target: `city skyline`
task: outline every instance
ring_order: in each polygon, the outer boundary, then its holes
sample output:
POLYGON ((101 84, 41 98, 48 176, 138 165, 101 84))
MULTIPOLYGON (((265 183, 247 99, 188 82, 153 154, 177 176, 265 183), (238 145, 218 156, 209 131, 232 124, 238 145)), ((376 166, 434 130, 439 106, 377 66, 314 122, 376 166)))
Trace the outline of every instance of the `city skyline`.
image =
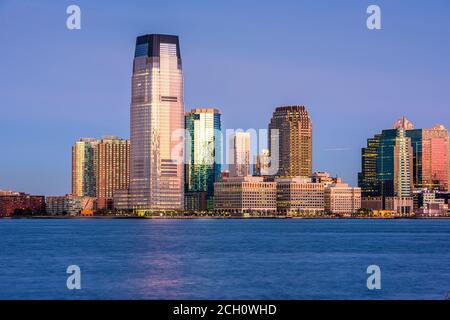
MULTIPOLYGON (((326 73, 317 59, 304 53, 297 56, 296 51, 279 53, 273 49, 261 50, 261 38, 265 30, 245 29, 244 35, 254 35, 255 41, 243 42, 240 36, 233 41, 244 46, 227 48, 231 40, 218 47, 225 51, 209 50, 198 41, 206 34, 202 32, 193 37, 192 23, 183 29, 172 17, 158 27, 145 26, 138 14, 139 30, 126 29, 112 40, 114 47, 100 39, 105 30, 95 30, 89 23, 89 10, 97 5, 81 1, 80 5, 86 14, 86 23, 77 35, 66 30, 49 30, 56 36, 59 53, 81 69, 77 72, 61 58, 56 58, 54 68, 46 58, 30 67, 33 72, 46 77, 41 85, 35 85, 33 74, 29 78, 18 77, 5 62, 13 53, 16 60, 24 55, 16 50, 24 47, 2 31, 1 38, 7 49, 2 66, 8 78, 3 81, 5 92, 2 103, 8 106, 4 111, 2 127, 9 138, 5 145, 13 151, 1 158, 0 188, 49 195, 70 193, 70 161, 67 150, 81 136, 101 136, 111 134, 129 138, 127 118, 129 99, 130 49, 133 45, 132 37, 157 29, 180 35, 183 40, 182 45, 186 70, 186 111, 201 105, 214 105, 220 109, 224 118, 224 128, 266 128, 272 111, 276 107, 290 103, 307 105, 314 125, 314 171, 325 170, 342 177, 352 185, 356 185, 356 176, 360 166, 360 148, 365 145, 365 140, 383 128, 388 128, 394 119, 405 114, 418 127, 427 128, 439 123, 449 126, 449 116, 445 111, 450 99, 444 90, 448 85, 449 63, 442 58, 450 53, 448 45, 439 40, 449 35, 443 31, 448 23, 438 19, 440 9, 449 7, 446 2, 438 2, 427 14, 437 18, 434 22, 423 27, 436 32, 428 39, 419 36, 415 41, 428 46, 426 53, 419 50, 407 53, 411 62, 392 67, 400 61, 397 53, 387 52, 385 46, 402 35, 422 34, 419 23, 402 28, 391 16, 400 14, 400 8, 393 4, 381 3, 384 9, 393 10, 386 18, 384 27, 394 31, 394 35, 385 36, 383 29, 377 36, 364 29, 364 6, 343 3, 352 21, 328 30, 331 22, 323 18, 317 20, 324 24, 311 31, 309 37, 299 37, 298 45, 313 45, 327 67, 336 66, 326 73), (362 60, 353 67, 348 65, 351 59, 338 50, 336 56, 328 56, 325 46, 311 39, 313 34, 329 37, 350 29, 355 28, 351 35, 351 45, 359 49, 353 57, 362 60), (216 64, 224 61, 224 53, 234 54, 230 57, 238 66, 249 65, 242 76, 246 81, 253 80, 248 88, 251 98, 230 81, 230 74, 216 64), (332 77, 347 66, 351 67, 346 75, 350 81, 363 80, 360 85, 352 88, 351 108, 346 106, 349 101, 343 96, 350 93, 343 85, 335 86, 342 78, 332 77), (280 84, 272 94, 258 78, 260 65, 264 65, 273 77, 278 75, 280 84), (66 74, 57 89, 55 101, 49 100, 51 95, 47 90, 54 84, 52 75, 61 66, 78 81, 70 80, 66 74), (113 74, 103 68, 113 60, 118 67, 116 71, 127 76, 114 82, 105 79, 113 74), (403 85, 399 92, 390 90, 392 70, 399 73, 403 85), (403 78, 411 76, 409 63, 414 63, 418 76, 425 79, 417 86, 403 78), (19 78, 35 100, 17 95, 19 78), (77 45, 92 49, 92 56, 88 59, 83 51, 77 51, 77 45), (100 90, 94 94, 87 87, 93 85, 91 78, 96 80, 100 90), (262 63, 270 59, 284 55, 286 62, 262 63), (97 59, 105 51, 112 53, 103 63, 97 59), (32 131, 41 135, 39 140, 26 139, 32 131), (210 82, 226 90, 221 97, 210 82), (318 89, 327 91, 328 98, 323 98, 318 89), (246 55, 258 52, 253 61, 246 55), (205 71, 213 65, 215 74, 205 71), (83 99, 85 95, 91 98, 89 104, 83 99), (427 113, 419 107, 427 104, 427 113), (297 79, 296 72, 306 79, 297 79), (225 83, 218 79, 218 75, 223 76, 225 83), (246 117, 237 116, 241 110, 246 117), (95 37, 99 42, 88 42, 95 37), (193 70, 199 71, 199 75, 194 75, 193 70), (24 112, 30 116, 24 120, 24 112), (254 117, 246 116, 253 111, 254 117), (104 118, 96 117, 103 112, 104 118), (363 45, 374 53, 367 52, 363 45), (377 66, 383 68, 376 73, 377 66), (85 117, 88 110, 91 117, 85 117), (112 48, 119 49, 114 54, 112 48), (337 138, 331 142, 330 136, 337 138)), ((291 4, 277 10, 274 18, 279 19, 291 9, 296 8, 301 13, 301 6, 291 4)), ((322 12, 319 6, 308 4, 303 8, 312 14, 309 23, 322 12)), ((21 9, 21 4, 14 8, 3 2, 2 15, 21 9)), ((37 20, 49 4, 45 3, 32 12, 37 20)), ((43 28, 52 28, 58 17, 55 11, 43 28)), ((397 44, 406 50, 411 44, 408 37, 397 44)), ((419 6, 404 13, 414 16, 421 10, 419 6)), ((299 27, 292 30, 293 34, 308 34, 299 27)), ((46 44, 37 30, 37 39, 30 38, 30 45, 39 39, 46 44)), ((15 23, 7 16, 6 24, 14 29, 15 23)), ((242 19, 237 19, 240 26, 249 26, 242 19)), ((329 48, 342 48, 332 41, 329 48)), ((18 35, 25 32, 21 25, 17 30, 18 35)), ((114 5, 109 9, 117 13, 119 8, 114 5)), ((264 8, 258 14, 264 17, 267 13, 264 8)), ((224 34, 219 32, 218 40, 224 40, 224 34)), ((32 19, 24 9, 24 17, 32 19)), ((297 44, 288 43, 294 50, 297 44)), ((250 10, 245 4, 241 9, 250 10)), ((287 40, 280 34, 280 41, 287 40)), ((51 52, 44 49, 42 55, 51 52)))

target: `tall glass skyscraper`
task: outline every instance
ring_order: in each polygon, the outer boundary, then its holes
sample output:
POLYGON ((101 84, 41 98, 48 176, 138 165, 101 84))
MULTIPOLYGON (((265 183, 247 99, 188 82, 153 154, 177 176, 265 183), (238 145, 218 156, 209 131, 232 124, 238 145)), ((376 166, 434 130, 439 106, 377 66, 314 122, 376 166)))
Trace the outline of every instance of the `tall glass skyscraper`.
POLYGON ((358 182, 365 200, 363 204, 367 209, 378 210, 382 209, 394 212, 402 216, 410 216, 413 212, 414 201, 413 196, 413 169, 414 155, 412 143, 413 138, 407 135, 412 132, 413 126, 406 118, 402 118, 395 123, 393 129, 384 130, 367 141, 367 147, 362 149, 362 170, 358 176, 358 182))
POLYGON ((411 138, 413 148, 414 168, 413 173, 415 188, 426 188, 430 190, 448 191, 450 179, 450 141, 448 131, 443 125, 436 125, 429 129, 415 129, 407 130, 406 135, 411 138))
POLYGON ((362 166, 362 171, 358 175, 358 185, 361 189, 362 194, 367 197, 372 197, 379 196, 380 190, 379 182, 377 178, 377 164, 378 148, 381 139, 381 135, 375 135, 374 137, 367 140, 367 147, 362 148, 362 158, 361 162, 362 166))
POLYGON ((395 129, 383 130, 381 134, 374 136, 374 138, 368 139, 368 147, 362 149, 362 171, 359 175, 359 187, 361 187, 363 196, 404 197, 410 197, 412 193, 413 183, 413 154, 411 138, 406 136, 406 130, 402 128, 395 129))
POLYGON ((130 168, 130 204, 133 209, 156 210, 180 210, 184 208, 183 140, 184 134, 184 111, 182 63, 178 37, 171 35, 150 34, 137 37, 133 67, 131 109, 131 145, 130 168))
POLYGON ((186 209, 193 210, 198 210, 213 209, 214 183, 220 181, 221 173, 222 152, 221 121, 221 115, 218 109, 207 108, 209 109, 195 109, 185 114, 185 127, 187 136, 185 150, 185 193, 186 209))

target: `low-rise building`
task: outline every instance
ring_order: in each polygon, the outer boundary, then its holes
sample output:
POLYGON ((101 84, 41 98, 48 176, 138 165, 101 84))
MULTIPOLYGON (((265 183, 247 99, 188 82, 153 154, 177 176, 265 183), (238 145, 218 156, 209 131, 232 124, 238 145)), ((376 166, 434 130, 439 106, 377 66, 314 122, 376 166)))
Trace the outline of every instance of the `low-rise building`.
POLYGON ((64 196, 50 196, 46 198, 47 214, 52 215, 92 215, 95 209, 95 198, 83 196, 66 195, 64 196))
POLYGON ((362 197, 361 202, 361 208, 376 211, 382 211, 383 209, 383 198, 381 197, 362 197))
POLYGON ((397 215, 404 216, 412 216, 414 211, 413 209, 414 207, 414 201, 413 197, 386 197, 385 200, 385 210, 392 211, 397 213, 397 215))
POLYGON ((216 212, 221 212, 233 214, 252 213, 260 213, 267 214, 275 213, 277 209, 276 196, 277 191, 275 182, 267 182, 261 177, 256 177, 247 176, 243 177, 226 177, 220 182, 216 182, 214 185, 214 208, 216 212))
POLYGON ((280 178, 275 180, 277 187, 277 211, 280 213, 293 215, 300 214, 323 214, 325 206, 324 197, 325 183, 319 182, 313 182, 311 178, 301 177, 296 177, 292 178, 280 178))
POLYGON ((446 204, 446 198, 440 197, 441 194, 435 191, 422 190, 421 192, 416 194, 417 202, 417 208, 415 208, 415 214, 418 216, 435 216, 433 217, 442 216, 447 216, 449 207, 447 202, 446 204))
POLYGON ((0 216, 10 216, 14 214, 45 214, 45 196, 40 196, 32 195, 20 192, 6 191, 0 191, 0 216))
POLYGON ((356 187, 351 187, 347 184, 343 183, 339 181, 339 182, 334 183, 326 185, 324 193, 325 212, 332 214, 352 214, 361 208, 361 189, 356 187))

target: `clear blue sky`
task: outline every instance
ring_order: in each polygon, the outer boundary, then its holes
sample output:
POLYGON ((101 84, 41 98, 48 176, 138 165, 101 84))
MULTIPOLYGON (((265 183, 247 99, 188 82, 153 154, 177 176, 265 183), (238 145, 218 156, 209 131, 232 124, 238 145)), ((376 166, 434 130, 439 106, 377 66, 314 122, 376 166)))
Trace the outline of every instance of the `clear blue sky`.
POLYGON ((113 134, 129 138, 130 81, 135 36, 148 33, 179 34, 184 68, 186 109, 204 106, 218 107, 223 113, 224 128, 266 128, 275 106, 288 104, 305 104, 308 108, 314 124, 314 169, 328 171, 355 185, 360 167, 360 150, 368 137, 391 125, 400 116, 407 115, 417 127, 429 127, 438 122, 450 127, 450 4, 449 0, 367 1, 356 0, 336 1, 234 1, 98 1, 0 0, 0 174, 0 189, 10 189, 37 194, 56 195, 70 192, 71 144, 80 137, 113 134), (378 4, 382 10, 382 31, 369 31, 366 27, 366 9, 369 4, 378 4), (71 4, 80 5, 82 12, 82 30, 70 32, 66 27, 66 7, 71 4))

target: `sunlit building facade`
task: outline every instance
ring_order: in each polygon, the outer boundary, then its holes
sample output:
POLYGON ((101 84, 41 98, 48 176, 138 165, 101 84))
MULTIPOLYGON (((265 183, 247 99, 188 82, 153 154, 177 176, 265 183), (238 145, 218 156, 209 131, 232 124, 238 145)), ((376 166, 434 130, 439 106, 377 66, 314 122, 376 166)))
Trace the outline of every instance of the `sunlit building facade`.
POLYGON ((302 214, 310 214, 314 215, 323 214, 325 209, 324 194, 326 183, 320 182, 314 182, 311 178, 305 177, 294 177, 290 178, 281 178, 274 180, 277 184, 277 212, 291 215, 302 214))
MULTIPOLYGON (((285 106, 276 108, 269 125, 269 136, 268 143, 272 159, 278 159, 278 171, 277 176, 293 177, 294 176, 304 176, 309 177, 312 173, 312 123, 305 106, 285 106), (273 141, 279 142, 275 145, 273 141)), ((274 166, 277 164, 271 164, 274 166)))
POLYGON ((212 210, 214 206, 213 202, 214 198, 214 182, 220 181, 221 175, 222 150, 221 125, 221 115, 219 110, 211 108, 204 109, 195 109, 185 114, 185 127, 186 131, 185 144, 185 208, 189 210, 212 210))
POLYGON ((137 37, 133 66, 131 110, 131 142, 130 165, 130 204, 133 209, 154 210, 182 210, 184 206, 184 175, 183 171, 184 125, 183 78, 179 41, 178 36, 153 34, 137 37))
POLYGON ((215 197, 214 208, 216 212, 235 214, 251 213, 272 214, 276 212, 277 208, 276 200, 277 196, 276 183, 266 181, 261 177, 243 176, 245 177, 231 177, 223 179, 223 181, 215 183, 215 197))
POLYGON ((431 190, 449 191, 450 175, 449 171, 450 169, 450 165, 449 150, 450 150, 448 130, 443 125, 437 125, 430 129, 424 129, 422 133, 422 181, 421 185, 431 190))
POLYGON ((324 206, 325 212, 331 214, 346 215, 356 213, 361 207, 361 189, 359 188, 351 187, 347 184, 338 181, 338 182, 330 184, 325 187, 324 194, 324 206))
POLYGON ((88 138, 82 138, 72 146, 72 194, 76 196, 86 196, 95 197, 96 195, 95 163, 94 158, 95 152, 95 148, 98 143, 98 139, 88 138))
POLYGON ((449 183, 450 158, 449 157, 449 137, 448 130, 442 125, 436 125, 429 129, 415 129, 412 123, 404 117, 396 121, 395 128, 402 128, 406 130, 405 135, 411 139, 413 154, 413 182, 416 189, 424 188, 431 190, 448 191, 449 183))
POLYGON ((0 190, 0 216, 10 216, 16 214, 45 214, 45 196, 40 196, 32 195, 20 192, 6 191, 0 190))
POLYGON ((130 175, 129 171, 130 155, 130 141, 113 136, 106 136, 97 143, 94 154, 95 163, 97 209, 113 209, 113 195, 116 190, 129 189, 129 181, 130 175))

